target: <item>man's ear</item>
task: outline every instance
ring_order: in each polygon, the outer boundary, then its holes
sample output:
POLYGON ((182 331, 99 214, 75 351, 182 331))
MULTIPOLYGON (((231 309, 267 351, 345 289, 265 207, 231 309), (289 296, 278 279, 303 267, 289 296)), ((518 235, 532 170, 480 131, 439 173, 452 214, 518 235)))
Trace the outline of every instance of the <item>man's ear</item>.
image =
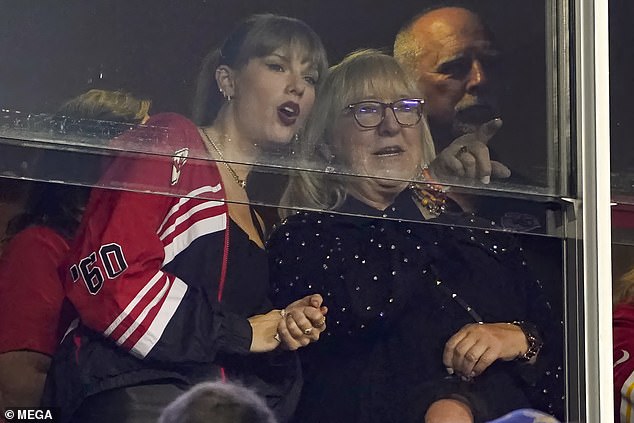
POLYGON ((225 98, 229 98, 234 97, 235 93, 234 75, 234 71, 229 66, 225 65, 220 65, 216 70, 215 74, 215 78, 217 83, 218 88, 225 98))

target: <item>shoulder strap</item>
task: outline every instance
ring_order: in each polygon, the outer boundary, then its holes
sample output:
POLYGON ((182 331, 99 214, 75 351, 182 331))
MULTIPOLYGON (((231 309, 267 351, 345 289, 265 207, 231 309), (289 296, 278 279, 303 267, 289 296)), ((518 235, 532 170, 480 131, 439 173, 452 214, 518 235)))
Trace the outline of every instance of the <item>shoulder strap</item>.
POLYGON ((252 221, 257 232, 260 237, 260 238, 263 243, 267 240, 265 240, 264 232, 257 214, 252 206, 249 206, 249 209, 252 221))

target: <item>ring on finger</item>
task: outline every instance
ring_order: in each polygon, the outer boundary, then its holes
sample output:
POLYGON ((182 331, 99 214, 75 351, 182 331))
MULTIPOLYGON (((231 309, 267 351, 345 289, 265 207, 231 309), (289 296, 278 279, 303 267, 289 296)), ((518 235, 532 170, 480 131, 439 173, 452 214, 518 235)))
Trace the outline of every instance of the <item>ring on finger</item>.
POLYGON ((303 329, 305 330, 303 331, 305 335, 309 335, 312 331, 312 327, 310 328, 303 329))
POLYGON ((468 151, 467 146, 463 145, 463 147, 462 145, 458 151, 457 150, 456 156, 458 156, 464 153, 467 153, 468 151))
POLYGON ((324 317, 323 316, 321 320, 314 325, 315 327, 319 328, 323 326, 324 326, 325 322, 326 322, 326 318, 324 317))

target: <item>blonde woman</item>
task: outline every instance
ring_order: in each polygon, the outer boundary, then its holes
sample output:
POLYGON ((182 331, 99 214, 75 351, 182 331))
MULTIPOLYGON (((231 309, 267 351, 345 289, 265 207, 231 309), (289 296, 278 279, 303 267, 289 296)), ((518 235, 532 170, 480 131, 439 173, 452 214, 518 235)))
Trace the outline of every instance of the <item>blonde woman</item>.
POLYGON ((302 422, 340 421, 387 422, 477 422, 498 417, 515 408, 533 407, 555 412, 561 404, 561 382, 559 321, 553 317, 539 281, 532 277, 517 241, 510 234, 468 228, 478 217, 446 213, 447 201, 431 182, 422 180, 424 156, 421 139, 429 140, 424 113, 424 99, 393 57, 372 50, 354 52, 329 71, 308 124, 299 155, 318 172, 302 172, 293 177, 284 197, 287 205, 326 212, 304 211, 289 216, 272 235, 268 243, 274 292, 279 305, 299 295, 321 292, 329 309, 328 328, 322 340, 301 352, 305 371, 305 384, 295 419, 302 422))

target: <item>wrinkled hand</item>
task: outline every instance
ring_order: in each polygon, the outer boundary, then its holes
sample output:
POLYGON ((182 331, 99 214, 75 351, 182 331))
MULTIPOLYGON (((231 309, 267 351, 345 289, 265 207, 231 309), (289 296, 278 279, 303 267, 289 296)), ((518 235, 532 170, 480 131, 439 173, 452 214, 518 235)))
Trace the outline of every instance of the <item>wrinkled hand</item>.
POLYGON ((463 327, 446 342, 443 354, 443 362, 450 374, 454 372, 466 378, 471 378, 479 375, 494 362, 499 359, 505 361, 511 361, 528 350, 528 343, 524 334, 518 326, 506 323, 490 323, 488 324, 468 324, 463 327))
POLYGON ((488 142, 502 126, 501 118, 496 118, 481 125, 476 132, 463 135, 452 142, 449 146, 439 153, 429 166, 432 175, 440 182, 448 178, 455 178, 476 179, 485 184, 489 183, 492 178, 508 178, 511 174, 510 169, 501 163, 490 159, 488 146, 488 142))
POLYGON ((327 307, 322 306, 323 298, 318 294, 314 294, 303 298, 290 304, 285 309, 285 316, 279 323, 277 330, 283 348, 290 350, 296 350, 301 347, 305 346, 312 342, 319 340, 320 335, 326 328, 325 321, 325 316, 327 313, 327 307))

